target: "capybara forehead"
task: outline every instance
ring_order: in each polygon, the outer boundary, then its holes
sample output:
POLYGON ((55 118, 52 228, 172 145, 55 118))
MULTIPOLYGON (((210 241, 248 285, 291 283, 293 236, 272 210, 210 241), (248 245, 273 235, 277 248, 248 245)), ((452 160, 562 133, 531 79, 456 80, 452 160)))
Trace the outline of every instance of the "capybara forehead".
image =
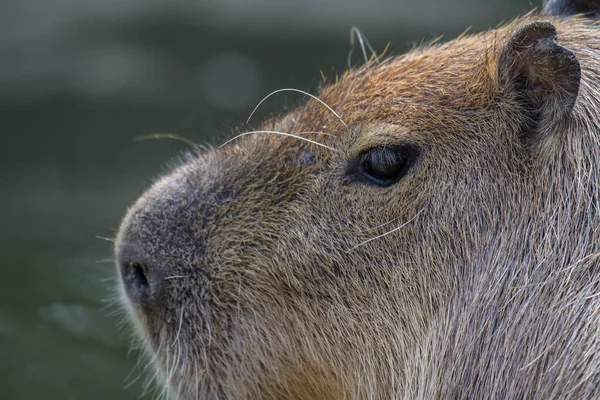
MULTIPOLYGON (((508 26, 501 31, 464 37, 443 45, 434 44, 418 48, 405 55, 388 59, 380 63, 371 62, 359 69, 346 72, 338 82, 324 86, 319 93, 319 98, 336 112, 347 125, 377 121, 401 125, 414 124, 420 121, 435 123, 436 118, 449 115, 461 116, 467 112, 483 111, 493 103, 499 88, 498 83, 497 63, 504 36, 510 35, 512 28, 508 26)), ((340 128, 340 123, 328 109, 314 101, 310 101, 295 119, 294 129, 309 130, 319 128, 340 128)))

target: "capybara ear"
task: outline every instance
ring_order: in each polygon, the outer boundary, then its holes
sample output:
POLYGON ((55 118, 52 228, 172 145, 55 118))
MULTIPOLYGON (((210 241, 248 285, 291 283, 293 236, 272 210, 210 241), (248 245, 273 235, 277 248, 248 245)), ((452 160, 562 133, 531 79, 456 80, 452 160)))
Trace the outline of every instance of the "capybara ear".
POLYGON ((523 112, 528 113, 528 119, 534 121, 539 130, 544 129, 551 129, 551 124, 555 124, 566 117, 572 109, 575 103, 579 88, 581 75, 580 66, 577 58, 571 51, 557 43, 557 30, 549 21, 536 21, 520 27, 506 43, 501 53, 499 61, 499 72, 503 87, 508 92, 513 92, 523 112))
POLYGON ((545 3, 542 13, 546 15, 563 16, 578 14, 586 14, 589 16, 596 17, 600 16, 600 0, 550 0, 545 3))

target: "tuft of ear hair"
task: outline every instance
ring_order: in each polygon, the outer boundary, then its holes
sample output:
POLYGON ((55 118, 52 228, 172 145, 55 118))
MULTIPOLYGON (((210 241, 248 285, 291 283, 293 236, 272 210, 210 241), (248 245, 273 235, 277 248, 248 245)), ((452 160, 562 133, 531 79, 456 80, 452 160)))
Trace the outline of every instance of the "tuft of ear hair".
POLYGON ((557 16, 567 16, 577 14, 585 14, 592 17, 600 17, 600 0, 550 0, 545 3, 542 14, 557 16))
POLYGON ((542 130, 546 131, 568 116, 574 105, 578 94, 581 76, 580 65, 577 58, 571 51, 557 43, 557 30, 549 21, 535 21, 518 28, 511 38, 506 43, 500 55, 499 62, 499 74, 501 78, 503 87, 509 92, 513 92, 527 117, 528 124, 524 133, 542 130))

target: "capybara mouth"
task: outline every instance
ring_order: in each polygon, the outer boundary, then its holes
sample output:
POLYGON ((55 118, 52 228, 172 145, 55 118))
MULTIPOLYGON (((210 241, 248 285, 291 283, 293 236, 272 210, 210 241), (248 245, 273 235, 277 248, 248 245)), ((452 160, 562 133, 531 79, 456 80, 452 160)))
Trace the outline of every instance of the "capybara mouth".
POLYGON ((595 18, 598 2, 552 0, 539 15, 529 14, 497 29, 415 49, 405 55, 382 60, 377 57, 322 88, 304 104, 185 162, 154 183, 128 210, 117 236, 116 255, 122 298, 148 349, 164 393, 183 399, 207 399, 600 398, 598 339, 600 299, 599 185, 600 29, 595 18), (578 11, 586 15, 567 18, 578 11))

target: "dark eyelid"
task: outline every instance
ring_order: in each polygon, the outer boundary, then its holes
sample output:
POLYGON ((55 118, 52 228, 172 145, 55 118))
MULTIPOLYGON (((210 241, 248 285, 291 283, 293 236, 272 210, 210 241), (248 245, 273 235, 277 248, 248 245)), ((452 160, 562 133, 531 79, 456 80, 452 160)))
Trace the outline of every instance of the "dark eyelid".
POLYGON ((417 161, 422 151, 417 146, 411 145, 382 145, 373 147, 363 151, 349 161, 347 167, 344 181, 347 183, 358 183, 370 185, 374 185, 383 187, 390 186, 401 180, 417 161), (386 154, 374 154, 373 157, 398 157, 399 160, 405 164, 400 169, 398 175, 388 179, 380 179, 364 168, 364 164, 365 158, 370 156, 373 152, 389 152, 386 154), (395 152, 395 154, 390 156, 390 151, 395 152))

